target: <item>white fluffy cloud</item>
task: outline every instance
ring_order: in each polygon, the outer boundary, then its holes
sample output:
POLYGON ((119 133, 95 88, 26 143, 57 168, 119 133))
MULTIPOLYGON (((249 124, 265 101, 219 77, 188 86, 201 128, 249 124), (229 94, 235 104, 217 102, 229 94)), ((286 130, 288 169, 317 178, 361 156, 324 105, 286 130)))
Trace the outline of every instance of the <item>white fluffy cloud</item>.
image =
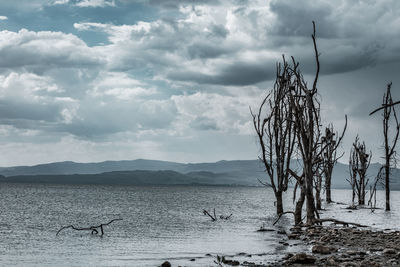
POLYGON ((76 1, 66 0, 54 0, 54 1, 49 4, 52 5, 64 5, 71 4, 71 2, 74 6, 81 7, 92 7, 90 8, 100 7, 104 8, 105 7, 116 7, 115 0, 80 0, 76 1))
POLYGON ((140 81, 134 79, 130 77, 125 73, 117 72, 100 73, 96 80, 94 80, 92 84, 92 89, 87 93, 96 97, 108 96, 112 96, 120 100, 130 100, 137 99, 143 96, 148 96, 152 95, 156 93, 156 88, 146 88, 147 85, 140 81))
POLYGON ((76 3, 76 6, 83 7, 102 7, 111 6, 115 6, 115 2, 114 0, 110 1, 106 0, 81 0, 80 2, 76 3))
POLYGON ((70 0, 56 0, 50 4, 54 5, 61 5, 68 4, 70 0))
POLYGON ((0 68, 11 69, 22 68, 37 72, 55 68, 66 68, 70 67, 83 68, 90 68, 98 66, 104 62, 102 56, 93 49, 88 47, 83 41, 74 35, 47 31, 35 32, 24 29, 19 30, 21 31, 15 32, 5 30, 0 32, 0 56, 2 59, 0 63, 0 68))

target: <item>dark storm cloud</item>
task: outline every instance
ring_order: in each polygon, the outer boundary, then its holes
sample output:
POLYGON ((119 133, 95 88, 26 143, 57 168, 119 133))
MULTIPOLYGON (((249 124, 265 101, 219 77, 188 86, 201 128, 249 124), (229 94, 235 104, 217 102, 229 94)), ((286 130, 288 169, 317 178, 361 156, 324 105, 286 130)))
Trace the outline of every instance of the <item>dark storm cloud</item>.
POLYGON ((321 37, 333 37, 337 35, 337 31, 335 27, 335 24, 331 17, 333 6, 328 4, 323 1, 300 1, 279 0, 270 2, 270 10, 277 16, 276 21, 273 27, 271 33, 277 35, 281 35, 289 37, 300 36, 305 36, 309 37, 311 33, 311 21, 315 20, 318 24, 318 35, 321 37))
POLYGON ((311 38, 312 28, 311 21, 315 20, 318 46, 321 55, 320 59, 323 63, 321 71, 325 74, 343 73, 373 66, 398 59, 398 53, 400 46, 400 39, 398 33, 400 29, 400 24, 394 22, 396 18, 396 13, 399 9, 400 5, 398 1, 350 1, 346 2, 328 1, 292 1, 282 0, 270 2, 270 9, 276 16, 276 20, 270 31, 273 48, 278 49, 284 48, 291 55, 297 57, 306 67, 302 69, 307 73, 312 73, 313 69, 309 67, 313 60, 311 38))
POLYGON ((220 37, 222 38, 226 38, 229 32, 225 26, 223 25, 217 25, 215 24, 211 26, 211 30, 214 36, 220 37))
POLYGON ((218 128, 216 121, 210 118, 205 117, 203 116, 199 116, 190 123, 190 126, 195 129, 198 130, 217 130, 218 128))
POLYGON ((215 44, 205 43, 197 43, 189 46, 187 48, 190 59, 200 58, 201 59, 216 58, 222 55, 225 55, 234 51, 231 49, 226 48, 214 45, 215 44))
POLYGON ((40 121, 55 122, 59 117, 60 107, 53 103, 46 103, 38 104, 23 102, 16 99, 10 99, 4 100, 0 100, 0 119, 8 119, 10 123, 11 121, 20 119, 27 120, 35 120, 40 121))
POLYGON ((82 105, 79 111, 81 118, 68 123, 64 123, 57 126, 54 130, 62 132, 67 132, 82 138, 102 137, 120 132, 153 129, 153 130, 167 128, 173 121, 176 116, 177 111, 175 105, 171 102, 159 102, 149 101, 146 103, 136 103, 136 106, 133 102, 115 104, 112 101, 105 105, 92 104, 82 105))
POLYGON ((275 74, 275 70, 271 67, 267 67, 263 64, 259 64, 257 63, 253 64, 244 62, 235 62, 221 68, 216 74, 207 74, 195 72, 173 72, 169 73, 167 77, 170 79, 180 81, 189 81, 201 84, 229 85, 238 86, 250 85, 258 83, 264 81, 272 79, 275 74))
POLYGON ((74 118, 67 122, 63 116, 64 106, 55 104, 41 104, 4 101, 0 101, 0 123, 13 126, 17 128, 24 129, 39 130, 49 132, 68 133, 76 136, 80 138, 104 138, 108 136, 119 132, 152 129, 162 129, 168 127, 174 119, 177 111, 175 105, 171 102, 166 102, 152 103, 132 105, 124 103, 117 105, 111 103, 106 105, 91 104, 89 99, 86 104, 81 106, 77 112, 79 112, 79 118, 74 118))
POLYGON ((374 66, 379 62, 381 57, 384 52, 384 44, 377 42, 356 46, 349 46, 345 47, 338 44, 338 46, 330 50, 325 52, 321 57, 321 62, 325 64, 322 69, 322 73, 327 74, 348 72, 367 67, 374 66))

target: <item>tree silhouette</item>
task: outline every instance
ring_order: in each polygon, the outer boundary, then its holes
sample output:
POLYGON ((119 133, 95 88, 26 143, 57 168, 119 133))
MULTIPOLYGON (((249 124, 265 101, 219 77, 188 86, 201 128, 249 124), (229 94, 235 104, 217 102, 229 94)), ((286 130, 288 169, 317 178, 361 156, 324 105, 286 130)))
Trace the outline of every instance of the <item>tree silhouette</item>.
POLYGON ((379 172, 378 176, 384 175, 385 193, 385 210, 390 211, 390 178, 391 168, 396 167, 396 152, 395 148, 399 137, 400 127, 396 112, 395 105, 399 104, 400 102, 393 102, 391 93, 391 89, 392 83, 389 83, 383 96, 382 102, 382 106, 376 109, 369 114, 372 115, 378 111, 382 110, 382 116, 384 140, 384 157, 385 163, 381 168, 379 172), (392 140, 390 140, 390 127, 389 123, 391 118, 393 118, 395 125, 394 132, 394 136, 392 140))

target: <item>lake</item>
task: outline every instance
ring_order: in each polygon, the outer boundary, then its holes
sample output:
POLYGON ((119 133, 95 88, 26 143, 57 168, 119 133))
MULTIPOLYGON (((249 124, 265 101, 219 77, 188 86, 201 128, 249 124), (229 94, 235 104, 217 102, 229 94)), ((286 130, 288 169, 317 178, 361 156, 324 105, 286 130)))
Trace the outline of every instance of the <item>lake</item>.
MULTIPOLYGON (((271 189, 256 187, 165 186, 161 187, 111 186, 75 185, 20 184, 0 184, 0 266, 157 266, 167 259, 174 266, 216 266, 213 262, 216 255, 236 255, 242 252, 252 254, 251 258, 242 255, 241 261, 247 260, 258 263, 266 263, 299 248, 294 240, 288 247, 277 243, 281 237, 275 232, 255 232, 264 223, 266 227, 275 229, 288 228, 293 223, 291 215, 284 216, 277 226, 271 226, 275 218, 274 199, 271 189), (104 227, 105 235, 101 238, 86 231, 63 230, 57 237, 56 233, 62 226, 71 225, 85 227, 107 222, 115 218, 124 219, 104 227), (229 220, 212 221, 201 212, 204 208, 211 212, 214 207, 218 216, 233 214, 229 220)), ((394 205, 400 201, 400 192, 392 192, 393 212, 361 210, 350 212, 344 209, 345 205, 329 205, 321 216, 363 223, 378 229, 386 228, 399 229, 400 207, 394 205)), ((351 192, 347 190, 333 190, 333 200, 351 202, 351 192)), ((378 206, 383 207, 383 191, 378 191, 378 206)), ((287 194, 285 200, 287 209, 291 209, 291 194, 287 194)))

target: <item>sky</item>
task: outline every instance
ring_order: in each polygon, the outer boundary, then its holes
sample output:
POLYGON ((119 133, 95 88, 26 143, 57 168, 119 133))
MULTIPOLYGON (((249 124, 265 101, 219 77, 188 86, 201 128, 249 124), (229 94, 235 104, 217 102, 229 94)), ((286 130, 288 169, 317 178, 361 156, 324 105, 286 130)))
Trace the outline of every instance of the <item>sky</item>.
POLYGON ((273 85, 276 65, 284 55, 295 56, 306 79, 311 83, 315 72, 315 62, 311 36, 312 20, 316 21, 318 46, 320 54, 321 74, 318 86, 321 102, 322 124, 332 123, 337 130, 343 128, 345 113, 348 117, 348 127, 341 150, 346 153, 341 161, 347 162, 351 145, 358 133, 372 151, 372 162, 381 161, 382 132, 380 115, 368 116, 369 112, 379 106, 388 82, 393 81, 392 91, 396 100, 400 98, 400 0, 360 0, 356 1, 334 0, 308 1, 270 0, 131 0, 0 0, 0 166, 29 165, 58 161, 96 162, 106 160, 124 160, 141 158, 185 162, 209 162, 221 160, 256 159, 260 152, 251 120, 249 107, 256 108, 273 85))

